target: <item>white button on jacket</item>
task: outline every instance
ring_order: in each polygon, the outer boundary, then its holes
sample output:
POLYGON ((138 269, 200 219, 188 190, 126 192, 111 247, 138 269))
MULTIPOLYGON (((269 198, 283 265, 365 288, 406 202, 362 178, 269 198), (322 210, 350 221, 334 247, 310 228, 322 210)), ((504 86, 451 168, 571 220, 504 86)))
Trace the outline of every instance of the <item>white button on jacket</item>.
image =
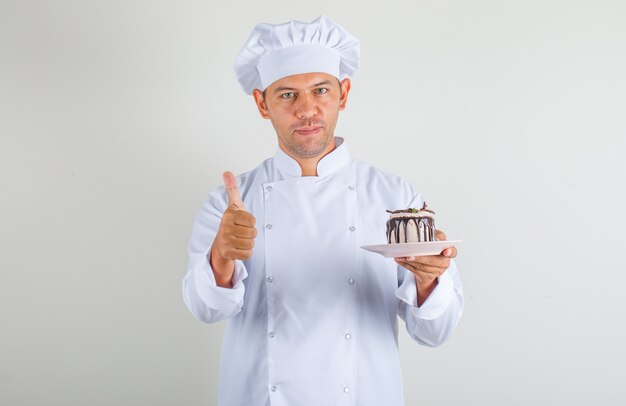
POLYGON ((217 287, 207 257, 228 200, 224 186, 213 190, 196 217, 189 246, 189 268, 183 282, 183 294, 186 305, 197 318, 209 323, 227 319, 220 369, 219 406, 264 406, 323 405, 398 406, 403 404, 402 382, 397 342, 399 315, 412 338, 423 345, 437 346, 447 339, 456 326, 463 310, 462 288, 454 261, 440 279, 438 285, 423 306, 416 308, 416 290, 414 276, 392 260, 361 249, 361 245, 386 243, 386 210, 403 208, 415 193, 407 182, 351 158, 342 139, 336 138, 337 148, 319 161, 317 177, 302 177, 298 163, 279 149, 274 157, 265 161, 254 170, 238 177, 239 187, 246 209, 256 217, 258 231, 253 256, 247 261, 237 261, 233 289, 217 287))

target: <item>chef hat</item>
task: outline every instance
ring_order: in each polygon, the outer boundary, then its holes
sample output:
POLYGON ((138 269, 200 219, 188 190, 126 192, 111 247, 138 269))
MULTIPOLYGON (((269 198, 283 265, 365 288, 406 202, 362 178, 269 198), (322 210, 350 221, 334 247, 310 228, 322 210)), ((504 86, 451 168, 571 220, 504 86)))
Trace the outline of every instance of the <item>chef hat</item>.
POLYGON ((320 72, 331 74, 341 80, 354 74, 359 66, 360 49, 358 40, 328 17, 322 15, 310 23, 292 21, 275 25, 263 23, 255 26, 245 45, 237 56, 233 69, 239 82, 246 94, 251 94, 254 89, 264 90, 275 81, 284 77, 301 73, 320 72))

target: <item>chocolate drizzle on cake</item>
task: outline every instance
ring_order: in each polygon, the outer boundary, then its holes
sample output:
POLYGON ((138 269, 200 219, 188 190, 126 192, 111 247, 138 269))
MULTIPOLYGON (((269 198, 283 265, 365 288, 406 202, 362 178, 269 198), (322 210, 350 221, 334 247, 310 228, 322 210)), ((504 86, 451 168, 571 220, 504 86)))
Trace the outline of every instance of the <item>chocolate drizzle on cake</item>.
POLYGON ((425 242, 435 240, 435 236, 434 211, 428 209, 425 202, 423 206, 420 210, 413 208, 392 211, 388 210, 386 211, 392 214, 391 218, 387 221, 387 239, 388 243, 425 242))

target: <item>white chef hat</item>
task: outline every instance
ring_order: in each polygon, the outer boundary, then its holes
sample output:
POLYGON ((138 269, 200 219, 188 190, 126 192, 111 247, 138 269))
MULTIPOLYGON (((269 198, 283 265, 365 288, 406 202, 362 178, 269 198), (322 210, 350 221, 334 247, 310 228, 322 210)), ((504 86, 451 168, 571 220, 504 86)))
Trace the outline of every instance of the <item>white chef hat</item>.
POLYGON ((292 21, 275 25, 262 23, 255 26, 245 45, 239 53, 233 67, 237 78, 246 94, 251 94, 254 89, 264 90, 275 81, 284 77, 301 73, 320 72, 331 74, 341 80, 354 74, 359 67, 360 49, 360 42, 344 29, 326 16, 322 15, 310 23, 292 21))

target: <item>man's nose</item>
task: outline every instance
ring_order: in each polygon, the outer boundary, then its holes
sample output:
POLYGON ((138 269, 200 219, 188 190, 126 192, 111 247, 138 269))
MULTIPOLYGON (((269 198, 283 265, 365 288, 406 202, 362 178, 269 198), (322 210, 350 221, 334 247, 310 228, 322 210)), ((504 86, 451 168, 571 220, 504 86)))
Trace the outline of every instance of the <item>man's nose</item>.
POLYGON ((296 113, 299 118, 303 119, 307 119, 313 117, 317 114, 317 106, 314 100, 312 95, 303 95, 299 97, 297 107, 296 113))

